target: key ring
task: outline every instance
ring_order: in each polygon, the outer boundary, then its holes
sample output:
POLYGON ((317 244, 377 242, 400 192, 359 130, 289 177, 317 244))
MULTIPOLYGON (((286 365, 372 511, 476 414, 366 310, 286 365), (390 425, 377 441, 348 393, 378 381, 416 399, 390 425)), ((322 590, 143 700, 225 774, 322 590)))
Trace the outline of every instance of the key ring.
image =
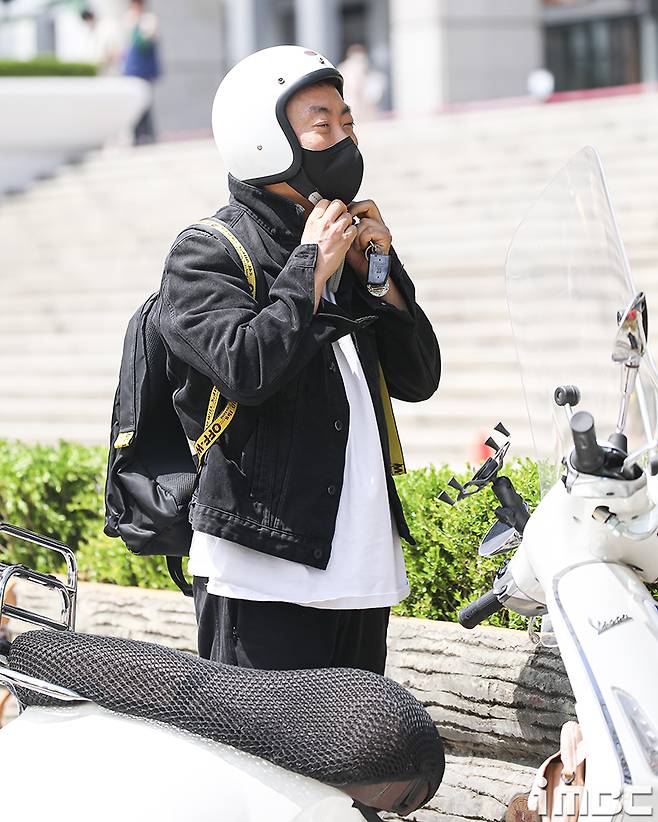
POLYGON ((368 260, 370 253, 380 253, 380 246, 372 240, 370 240, 367 247, 364 251, 364 254, 367 260, 368 260))

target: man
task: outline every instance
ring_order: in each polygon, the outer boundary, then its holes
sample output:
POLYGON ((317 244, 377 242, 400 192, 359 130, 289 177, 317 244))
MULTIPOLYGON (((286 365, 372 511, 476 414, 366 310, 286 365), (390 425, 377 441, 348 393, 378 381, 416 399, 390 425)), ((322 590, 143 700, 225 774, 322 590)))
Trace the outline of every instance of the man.
POLYGON ((256 268, 256 295, 250 293, 244 258, 213 228, 191 227, 179 235, 165 264, 159 320, 174 385, 174 402, 190 441, 203 431, 209 394, 215 385, 225 400, 237 402, 237 412, 217 442, 207 452, 190 512, 194 533, 188 566, 193 575, 201 657, 265 670, 342 666, 384 672, 389 609, 409 593, 399 536, 412 541, 391 474, 396 434, 382 381, 394 397, 412 402, 427 399, 437 389, 440 373, 439 347, 429 321, 416 303, 413 286, 391 246, 391 234, 374 202, 354 200, 361 182, 363 163, 339 72, 321 55, 295 46, 265 49, 243 60, 222 80, 213 109, 214 135, 229 171, 230 203, 216 214, 237 238, 256 268), (375 244, 381 265, 391 265, 388 282, 369 286, 366 249, 375 244))

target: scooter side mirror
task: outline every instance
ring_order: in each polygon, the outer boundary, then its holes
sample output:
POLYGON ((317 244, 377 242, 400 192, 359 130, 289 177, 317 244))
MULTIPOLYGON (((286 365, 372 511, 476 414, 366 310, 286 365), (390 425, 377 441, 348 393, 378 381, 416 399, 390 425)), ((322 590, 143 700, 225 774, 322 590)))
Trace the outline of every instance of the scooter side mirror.
POLYGON ((630 367, 638 367, 647 347, 648 325, 648 310, 644 294, 640 292, 634 298, 624 312, 618 315, 618 327, 613 346, 612 357, 614 362, 623 363, 630 367))
POLYGON ((492 525, 481 542, 478 550, 478 554, 483 557, 488 557, 503 553, 517 548, 521 543, 521 537, 515 529, 499 521, 492 525))

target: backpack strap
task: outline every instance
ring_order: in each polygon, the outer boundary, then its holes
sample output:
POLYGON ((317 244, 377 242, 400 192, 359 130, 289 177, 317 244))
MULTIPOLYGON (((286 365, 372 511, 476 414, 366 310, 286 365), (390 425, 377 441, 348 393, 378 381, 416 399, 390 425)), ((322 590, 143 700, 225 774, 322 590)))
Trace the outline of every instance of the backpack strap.
MULTIPOLYGON (((213 386, 210 396, 204 424, 204 431, 194 444, 194 449, 197 456, 197 468, 200 473, 205 453, 216 442, 235 416, 238 407, 235 401, 229 399, 219 415, 215 416, 220 397, 220 393, 217 387, 213 386)), ((256 279, 254 265, 247 251, 234 234, 221 222, 213 218, 205 218, 194 225, 210 226, 216 229, 229 241, 239 256, 249 287, 250 292, 252 297, 256 298, 256 279)), ((172 579, 186 597, 193 597, 193 588, 184 576, 181 557, 166 556, 166 560, 169 573, 172 579)))
POLYGON ((247 279, 251 295, 255 300, 256 294, 256 278, 254 265, 247 251, 237 238, 228 228, 225 224, 214 218, 204 218, 196 225, 208 225, 217 229, 232 245, 240 258, 244 273, 247 279))
POLYGON ((184 574, 182 566, 182 557, 167 555, 166 558, 166 565, 171 578, 185 596, 189 597, 193 597, 193 586, 189 583, 184 574))
MULTIPOLYGON (((193 446, 198 459, 198 467, 200 471, 205 453, 218 439, 233 419, 238 407, 235 401, 229 399, 219 415, 215 416, 220 397, 220 393, 217 387, 213 386, 210 396, 204 426, 204 430, 193 446)), ((214 218, 204 218, 192 227, 199 226, 210 226, 214 228, 229 241, 237 253, 247 280, 251 297, 256 298, 256 279, 254 265, 248 253, 242 244, 226 225, 214 218)))

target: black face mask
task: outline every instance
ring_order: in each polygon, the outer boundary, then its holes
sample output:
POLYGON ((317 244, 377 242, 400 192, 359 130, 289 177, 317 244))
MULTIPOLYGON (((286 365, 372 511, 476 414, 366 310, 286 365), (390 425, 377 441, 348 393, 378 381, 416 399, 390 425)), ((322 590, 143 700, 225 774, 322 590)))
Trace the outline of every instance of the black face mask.
POLYGON ((302 168, 308 177, 323 197, 331 200, 338 199, 342 201, 347 205, 352 202, 360 187, 364 169, 363 158, 358 148, 350 136, 327 149, 316 151, 302 148, 302 168))

